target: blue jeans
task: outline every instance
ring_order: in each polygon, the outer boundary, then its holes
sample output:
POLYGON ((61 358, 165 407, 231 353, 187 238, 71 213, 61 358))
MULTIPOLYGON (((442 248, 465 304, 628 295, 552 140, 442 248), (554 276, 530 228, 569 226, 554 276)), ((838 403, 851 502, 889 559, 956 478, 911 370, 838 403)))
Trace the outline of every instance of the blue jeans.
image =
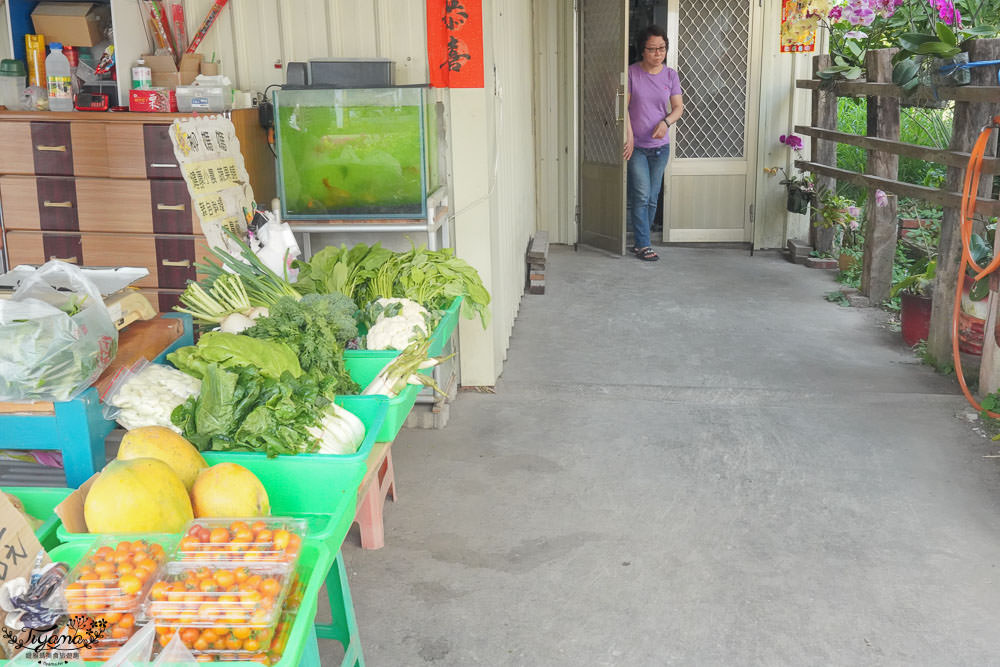
POLYGON ((658 196, 662 185, 664 172, 669 158, 670 148, 669 144, 658 148, 647 148, 635 147, 632 156, 627 163, 627 214, 630 228, 633 234, 635 248, 642 248, 650 246, 650 226, 656 212, 658 196))

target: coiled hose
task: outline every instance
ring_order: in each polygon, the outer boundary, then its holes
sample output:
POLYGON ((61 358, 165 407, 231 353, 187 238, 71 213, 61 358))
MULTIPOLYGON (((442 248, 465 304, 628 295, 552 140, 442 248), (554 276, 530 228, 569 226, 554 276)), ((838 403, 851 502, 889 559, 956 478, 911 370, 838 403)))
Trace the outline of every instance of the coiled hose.
MULTIPOLYGON (((964 180, 960 218, 960 229, 962 245, 962 251, 953 309, 953 318, 951 335, 954 368, 962 391, 968 402, 978 411, 982 411, 982 407, 974 398, 967 386, 961 364, 959 346, 959 323, 961 303, 967 267, 971 266, 977 273, 973 280, 983 279, 1000 267, 1000 254, 995 254, 991 262, 984 268, 977 265, 971 253, 971 241, 977 194, 986 150, 992 131, 1000 127, 1000 116, 994 116, 991 123, 983 128, 972 149, 964 180)), ((1000 414, 987 411, 988 416, 995 419, 1000 419, 1000 414)))

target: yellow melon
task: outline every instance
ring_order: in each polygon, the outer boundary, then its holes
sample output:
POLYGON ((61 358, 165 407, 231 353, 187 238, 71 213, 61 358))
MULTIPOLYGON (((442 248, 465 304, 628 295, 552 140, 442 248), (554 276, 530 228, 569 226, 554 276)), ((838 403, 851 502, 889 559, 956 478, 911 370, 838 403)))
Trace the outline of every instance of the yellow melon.
POLYGON ((166 463, 152 458, 139 458, 128 460, 116 460, 109 463, 92 485, 84 503, 84 513, 89 533, 180 532, 193 517, 191 502, 184 484, 166 463))
POLYGON ((209 466, 198 450, 184 438, 169 428, 161 426, 146 426, 129 430, 122 439, 117 457, 120 460, 129 460, 139 458, 154 458, 162 461, 172 468, 189 492, 201 470, 209 466))
POLYGON ((199 474, 191 492, 192 503, 195 515, 199 518, 222 517, 245 518, 250 517, 267 516, 271 513, 268 496, 263 485, 253 473, 244 467, 232 462, 223 462, 202 470, 199 474))

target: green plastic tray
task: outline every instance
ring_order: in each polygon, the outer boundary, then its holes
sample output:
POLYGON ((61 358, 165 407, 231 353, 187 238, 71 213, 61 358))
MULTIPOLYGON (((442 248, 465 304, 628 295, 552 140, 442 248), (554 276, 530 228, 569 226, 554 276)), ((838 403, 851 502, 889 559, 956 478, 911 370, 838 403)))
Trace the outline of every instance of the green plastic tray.
POLYGON ((57 536, 57 528, 60 524, 59 520, 54 513, 54 508, 66 498, 74 489, 64 488, 32 487, 2 487, 3 491, 19 498, 24 505, 28 514, 45 522, 34 533, 44 549, 49 550, 58 545, 60 541, 57 536))
MULTIPOLYGON (((308 525, 306 537, 324 542, 332 550, 338 550, 355 516, 358 488, 367 470, 366 460, 337 461, 335 456, 311 455, 285 456, 268 459, 264 454, 248 452, 203 452, 205 459, 211 465, 225 461, 235 462, 247 468, 257 476, 267 490, 273 516, 288 516, 305 519, 308 525)), ((61 542, 88 543, 97 538, 96 534, 68 533, 59 520, 56 534, 61 542)))
POLYGON ((447 343, 454 331, 458 323, 461 306, 464 297, 460 295, 455 298, 438 323, 430 337, 431 343, 429 350, 429 356, 434 357, 440 356, 443 352, 447 343))
MULTIPOLYGON (((296 615, 284 654, 275 667, 291 667, 299 665, 306 650, 306 643, 315 637, 314 626, 318 596, 334 562, 334 555, 324 542, 308 539, 303 542, 303 547, 297 567, 300 577, 306 584, 301 605, 296 615)), ((52 560, 66 562, 72 568, 85 554, 89 547, 89 542, 77 541, 55 547, 50 553, 52 560)), ((226 662, 226 667, 255 666, 259 663, 253 662, 226 662)), ((105 663, 91 662, 86 664, 100 665, 105 663)))
MULTIPOLYGON (((415 404, 417 395, 422 387, 417 385, 409 385, 396 396, 388 400, 388 407, 385 419, 376 437, 376 442, 392 442, 415 404)), ((368 385, 389 361, 400 354, 395 350, 379 351, 362 351, 354 350, 345 352, 363 353, 370 356, 357 356, 345 359, 345 365, 352 378, 363 388, 368 385)), ((377 397, 384 399, 384 396, 345 396, 337 396, 338 404, 344 399, 367 401, 377 397)), ((351 409, 348 405, 341 403, 344 407, 351 409)))

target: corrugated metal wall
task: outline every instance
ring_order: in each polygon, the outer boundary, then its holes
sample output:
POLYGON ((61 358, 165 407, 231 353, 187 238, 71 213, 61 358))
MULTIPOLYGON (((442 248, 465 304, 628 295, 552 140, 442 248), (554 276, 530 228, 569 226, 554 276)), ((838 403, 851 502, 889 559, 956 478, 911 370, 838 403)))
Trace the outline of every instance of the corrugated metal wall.
MULTIPOLYGON (((208 57, 214 52, 223 64, 223 69, 243 89, 260 90, 270 84, 283 82, 283 63, 321 57, 386 57, 396 62, 396 81, 400 84, 422 83, 428 80, 426 50, 425 3, 420 0, 235 0, 228 4, 199 50, 208 57)), ((185 0, 185 11, 189 34, 193 34, 215 0, 185 0)))
POLYGON ((506 357, 507 345, 525 286, 525 255, 530 236, 536 229, 535 135, 534 130, 533 82, 534 65, 532 0, 498 0, 491 3, 484 20, 491 34, 487 36, 494 65, 494 129, 497 166, 497 181, 491 204, 493 223, 492 245, 494 254, 495 315, 494 347, 495 360, 497 371, 506 357))

